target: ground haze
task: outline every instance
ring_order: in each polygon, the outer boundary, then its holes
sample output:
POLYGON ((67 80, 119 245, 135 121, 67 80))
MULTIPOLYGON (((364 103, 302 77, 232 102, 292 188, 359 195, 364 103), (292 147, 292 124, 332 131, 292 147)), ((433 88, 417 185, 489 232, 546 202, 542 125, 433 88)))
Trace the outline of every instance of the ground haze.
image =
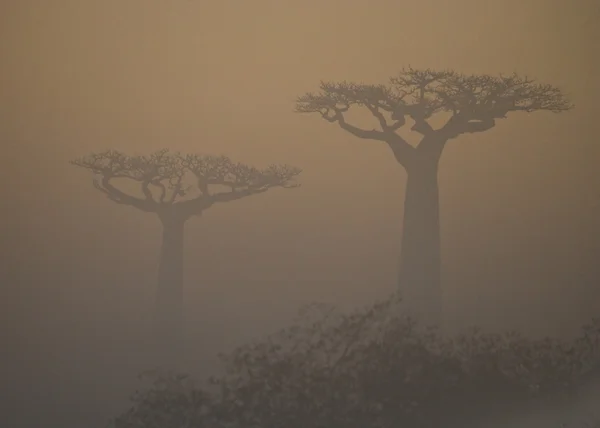
MULTIPOLYGON (((160 226, 155 218, 100 198, 69 160, 92 152, 115 148, 134 155, 161 149, 226 155, 262 168, 271 163, 289 163, 303 168, 302 187, 290 192, 279 189, 207 212, 201 220, 186 223, 185 288, 186 334, 190 344, 184 358, 191 371, 206 373, 214 367, 213 354, 287 323, 301 303, 324 299, 346 308, 387 295, 396 286, 405 175, 383 146, 359 141, 322 121, 293 113, 295 97, 314 88, 320 80, 382 82, 405 66, 457 70, 464 73, 507 74, 517 72, 560 87, 576 105, 568 114, 521 115, 504 121, 491 131, 454 142, 444 154, 439 170, 444 320, 453 328, 476 323, 488 329, 518 328, 528 333, 570 334, 593 315, 599 314, 600 180, 596 171, 600 154, 598 110, 600 65, 593 41, 600 39, 598 4, 592 0, 418 1, 282 1, 108 0, 100 2, 23 0, 0 2, 0 131, 3 192, 0 279, 3 306, 1 327, 5 353, 1 425, 82 427, 114 414, 136 385, 134 376, 145 364, 146 335, 155 291, 160 226)), ((358 123, 373 127, 367 116, 358 116, 358 123)))

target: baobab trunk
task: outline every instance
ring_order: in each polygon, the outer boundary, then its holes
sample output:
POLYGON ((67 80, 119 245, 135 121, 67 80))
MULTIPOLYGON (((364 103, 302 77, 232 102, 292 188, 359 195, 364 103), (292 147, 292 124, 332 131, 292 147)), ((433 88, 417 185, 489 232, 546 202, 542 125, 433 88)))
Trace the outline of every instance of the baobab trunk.
POLYGON ((184 230, 185 219, 172 215, 160 216, 163 230, 158 272, 158 280, 155 304, 154 321, 154 330, 159 364, 168 368, 177 364, 182 351, 183 339, 183 265, 184 230))
POLYGON ((403 229, 400 265, 399 290, 405 302, 408 313, 420 323, 439 326, 442 320, 441 260, 439 210, 438 169, 438 156, 424 156, 420 154, 414 163, 407 168, 408 176, 405 195, 403 229))

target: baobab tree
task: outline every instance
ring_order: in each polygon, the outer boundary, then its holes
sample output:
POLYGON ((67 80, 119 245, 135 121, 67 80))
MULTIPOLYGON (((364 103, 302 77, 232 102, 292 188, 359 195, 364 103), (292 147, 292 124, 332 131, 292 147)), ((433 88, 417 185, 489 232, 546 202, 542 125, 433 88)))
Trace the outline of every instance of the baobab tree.
POLYGON ((414 69, 408 66, 386 84, 373 85, 348 82, 322 82, 318 93, 309 92, 297 98, 296 111, 300 113, 319 113, 326 121, 336 124, 345 131, 361 139, 379 141, 388 145, 396 160, 407 173, 400 261, 399 288, 410 314, 429 324, 440 324, 442 307, 440 276, 441 271, 438 176, 438 167, 443 150, 448 142, 465 134, 481 133, 492 129, 498 120, 513 112, 548 111, 558 113, 570 109, 571 105, 558 88, 513 74, 509 76, 467 75, 449 70, 414 69), (346 114, 353 106, 370 113, 378 125, 375 129, 356 126, 346 121, 346 114), (420 137, 419 142, 413 146, 398 132, 407 126, 420 137))
POLYGON ((205 210, 217 204, 230 202, 261 193, 275 187, 295 187, 293 180, 302 172, 297 168, 286 165, 272 165, 263 170, 236 162, 225 156, 203 156, 195 154, 182 154, 161 150, 146 156, 129 156, 113 149, 83 157, 71 163, 95 173, 94 187, 115 203, 126 205, 157 216, 162 226, 162 240, 158 271, 158 281, 155 305, 155 326, 159 349, 166 364, 170 364, 180 350, 183 308, 183 271, 184 225, 189 218, 202 215, 205 210), (131 189, 132 182, 136 189, 131 189))

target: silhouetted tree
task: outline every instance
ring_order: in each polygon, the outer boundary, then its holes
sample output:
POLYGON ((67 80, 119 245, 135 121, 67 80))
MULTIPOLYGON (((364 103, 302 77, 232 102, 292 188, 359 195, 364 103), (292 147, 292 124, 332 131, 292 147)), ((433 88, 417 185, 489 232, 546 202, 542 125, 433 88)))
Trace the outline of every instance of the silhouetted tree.
POLYGON ((402 246, 400 264, 399 288, 414 315, 431 324, 439 324, 441 315, 439 198, 438 193, 438 163, 447 142, 464 134, 485 132, 495 126, 496 120, 504 118, 511 112, 529 112, 545 110, 557 113, 568 110, 571 106, 558 88, 515 75, 494 77, 486 75, 466 75, 451 71, 421 70, 408 67, 404 69, 386 85, 371 85, 346 82, 337 83, 321 82, 319 93, 307 93, 297 99, 296 111, 302 113, 318 113, 327 121, 338 124, 342 129, 359 138, 384 142, 390 147, 396 160, 406 171, 408 176, 405 195, 402 246), (379 129, 364 129, 346 122, 345 114, 353 107, 361 107, 371 114, 379 124, 379 129), (420 143, 411 146, 397 131, 407 126, 407 120, 413 123, 409 130, 421 135, 420 143), (441 120, 449 116, 441 126, 436 128, 430 122, 436 115, 441 120))
POLYGON ((223 356, 225 373, 212 378, 209 384, 196 386, 173 374, 159 376, 147 391, 135 394, 131 408, 116 420, 116 428, 141 428, 150 426, 327 428, 444 427, 481 427, 502 417, 518 416, 536 404, 565 402, 600 362, 600 324, 597 320, 585 327, 580 336, 570 341, 525 338, 516 333, 484 334, 476 330, 451 339, 439 337, 434 330, 415 329, 415 321, 398 315, 396 297, 350 313, 341 313, 326 305, 309 305, 299 320, 292 326, 262 340, 244 345, 223 356))
POLYGON ((91 170, 96 176, 93 182, 96 189, 103 193, 113 202, 130 206, 142 211, 157 215, 162 225, 162 241, 159 264, 155 314, 155 325, 160 347, 168 352, 171 357, 177 355, 181 341, 181 332, 183 293, 183 268, 184 224, 191 216, 199 216, 213 205, 237 200, 264 192, 273 187, 294 187, 292 180, 301 173, 299 169, 286 165, 272 165, 262 170, 240 163, 235 163, 226 156, 203 156, 195 154, 184 155, 163 150, 158 151, 148 156, 129 156, 117 151, 111 150, 74 160, 72 164, 91 170), (135 182, 137 190, 126 190, 126 182, 135 182))

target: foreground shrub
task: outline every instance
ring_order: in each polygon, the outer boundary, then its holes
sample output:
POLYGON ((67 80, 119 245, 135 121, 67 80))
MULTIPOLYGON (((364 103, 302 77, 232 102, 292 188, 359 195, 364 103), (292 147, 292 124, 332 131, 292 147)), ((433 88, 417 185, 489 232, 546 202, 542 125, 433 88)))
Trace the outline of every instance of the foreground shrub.
POLYGON ((431 427, 478 426, 492 416, 509 414, 537 402, 568 396, 592 373, 600 360, 600 322, 594 321, 583 328, 580 337, 568 342, 546 338, 541 340, 527 339, 515 332, 504 334, 483 334, 476 330, 450 339, 441 337, 434 329, 419 328, 411 319, 403 317, 399 299, 395 296, 367 308, 345 315, 326 305, 312 305, 304 308, 295 324, 261 341, 245 345, 222 357, 225 372, 202 386, 196 386, 179 375, 161 374, 148 390, 135 394, 130 410, 115 420, 116 428, 162 427, 319 428, 431 427))

